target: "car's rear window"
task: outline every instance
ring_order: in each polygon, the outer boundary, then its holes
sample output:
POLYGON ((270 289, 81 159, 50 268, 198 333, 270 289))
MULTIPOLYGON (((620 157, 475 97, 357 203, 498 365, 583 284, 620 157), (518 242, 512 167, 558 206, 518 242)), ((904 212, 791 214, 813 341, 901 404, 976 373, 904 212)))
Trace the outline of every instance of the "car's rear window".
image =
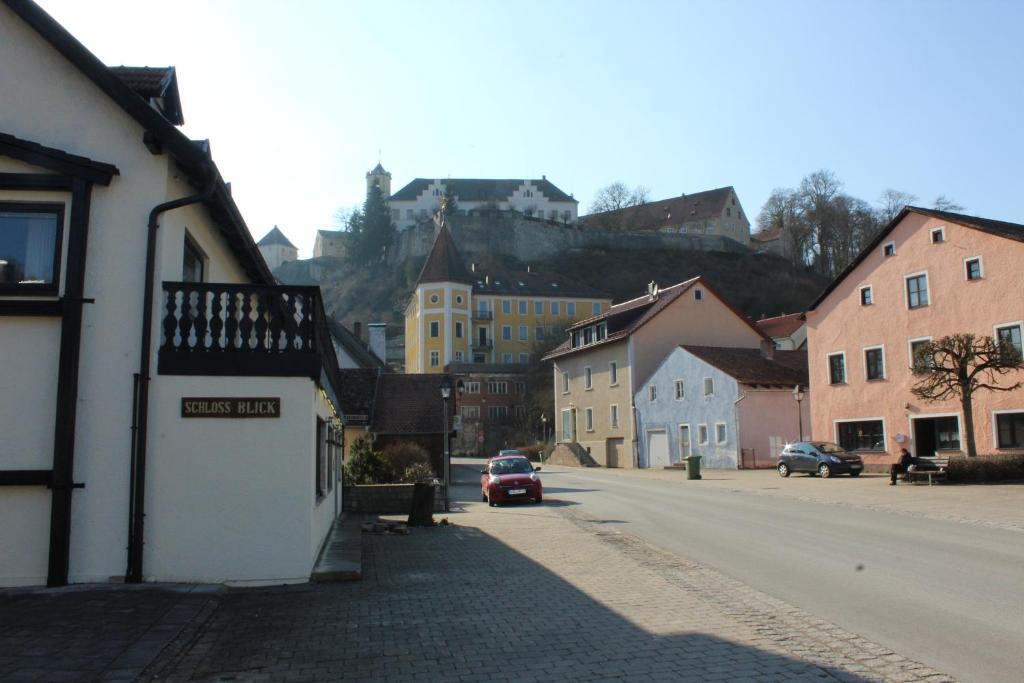
POLYGON ((531 464, 527 458, 518 457, 512 458, 504 458, 492 460, 490 466, 490 473, 499 475, 503 474, 526 473, 531 472, 533 469, 531 464))

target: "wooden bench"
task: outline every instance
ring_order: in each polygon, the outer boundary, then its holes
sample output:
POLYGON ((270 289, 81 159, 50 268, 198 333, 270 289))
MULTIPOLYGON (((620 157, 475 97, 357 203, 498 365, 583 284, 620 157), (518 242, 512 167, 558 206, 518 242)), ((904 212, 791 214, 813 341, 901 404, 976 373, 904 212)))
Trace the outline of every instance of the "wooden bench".
POLYGON ((927 478, 928 485, 931 486, 933 481, 947 478, 947 472, 949 457, 935 457, 933 458, 918 458, 918 464, 910 466, 904 476, 905 480, 911 482, 927 478))

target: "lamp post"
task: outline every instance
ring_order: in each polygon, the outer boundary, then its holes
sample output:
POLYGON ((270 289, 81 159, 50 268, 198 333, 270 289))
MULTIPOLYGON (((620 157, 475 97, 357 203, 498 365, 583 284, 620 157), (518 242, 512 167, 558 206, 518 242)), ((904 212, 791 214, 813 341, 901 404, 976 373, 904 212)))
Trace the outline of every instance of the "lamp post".
POLYGON ((443 402, 443 460, 442 464, 444 487, 444 508, 447 513, 449 510, 450 496, 449 492, 450 484, 450 462, 449 439, 448 401, 451 397, 452 386, 451 379, 448 375, 443 375, 440 386, 441 397, 443 402))
POLYGON ((542 443, 546 444, 547 437, 546 434, 546 427, 547 419, 546 414, 542 413, 541 417, 542 427, 542 443))
POLYGON ((803 441, 802 424, 802 418, 801 403, 804 397, 804 394, 800 385, 795 385, 792 392, 793 397, 797 404, 798 420, 798 441, 803 441))

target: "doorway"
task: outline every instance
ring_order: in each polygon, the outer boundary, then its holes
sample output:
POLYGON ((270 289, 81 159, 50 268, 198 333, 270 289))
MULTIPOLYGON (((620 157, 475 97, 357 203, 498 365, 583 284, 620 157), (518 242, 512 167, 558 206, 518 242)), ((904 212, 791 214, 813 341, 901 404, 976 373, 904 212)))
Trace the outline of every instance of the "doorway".
POLYGON ((606 443, 606 466, 610 468, 616 468, 621 467, 621 458, 624 446, 624 438, 609 438, 606 443))
POLYGON ((487 348, 487 327, 478 327, 478 346, 482 348, 487 348))
POLYGON ((679 445, 680 461, 685 462, 686 458, 691 455, 691 446, 689 426, 687 425, 679 425, 679 445))
POLYGON ((914 457, 935 458, 940 451, 960 451, 960 439, 959 418, 955 416, 922 417, 913 419, 914 457))

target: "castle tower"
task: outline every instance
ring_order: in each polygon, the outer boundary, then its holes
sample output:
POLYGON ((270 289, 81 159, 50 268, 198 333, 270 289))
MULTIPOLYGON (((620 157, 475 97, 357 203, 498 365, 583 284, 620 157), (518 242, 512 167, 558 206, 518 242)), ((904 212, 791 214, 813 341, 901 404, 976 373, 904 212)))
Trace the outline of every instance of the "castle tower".
POLYGON ((374 186, 379 187, 385 200, 391 197, 391 174, 384 169, 379 162, 371 171, 366 174, 367 184, 367 193, 368 195, 374 186))

